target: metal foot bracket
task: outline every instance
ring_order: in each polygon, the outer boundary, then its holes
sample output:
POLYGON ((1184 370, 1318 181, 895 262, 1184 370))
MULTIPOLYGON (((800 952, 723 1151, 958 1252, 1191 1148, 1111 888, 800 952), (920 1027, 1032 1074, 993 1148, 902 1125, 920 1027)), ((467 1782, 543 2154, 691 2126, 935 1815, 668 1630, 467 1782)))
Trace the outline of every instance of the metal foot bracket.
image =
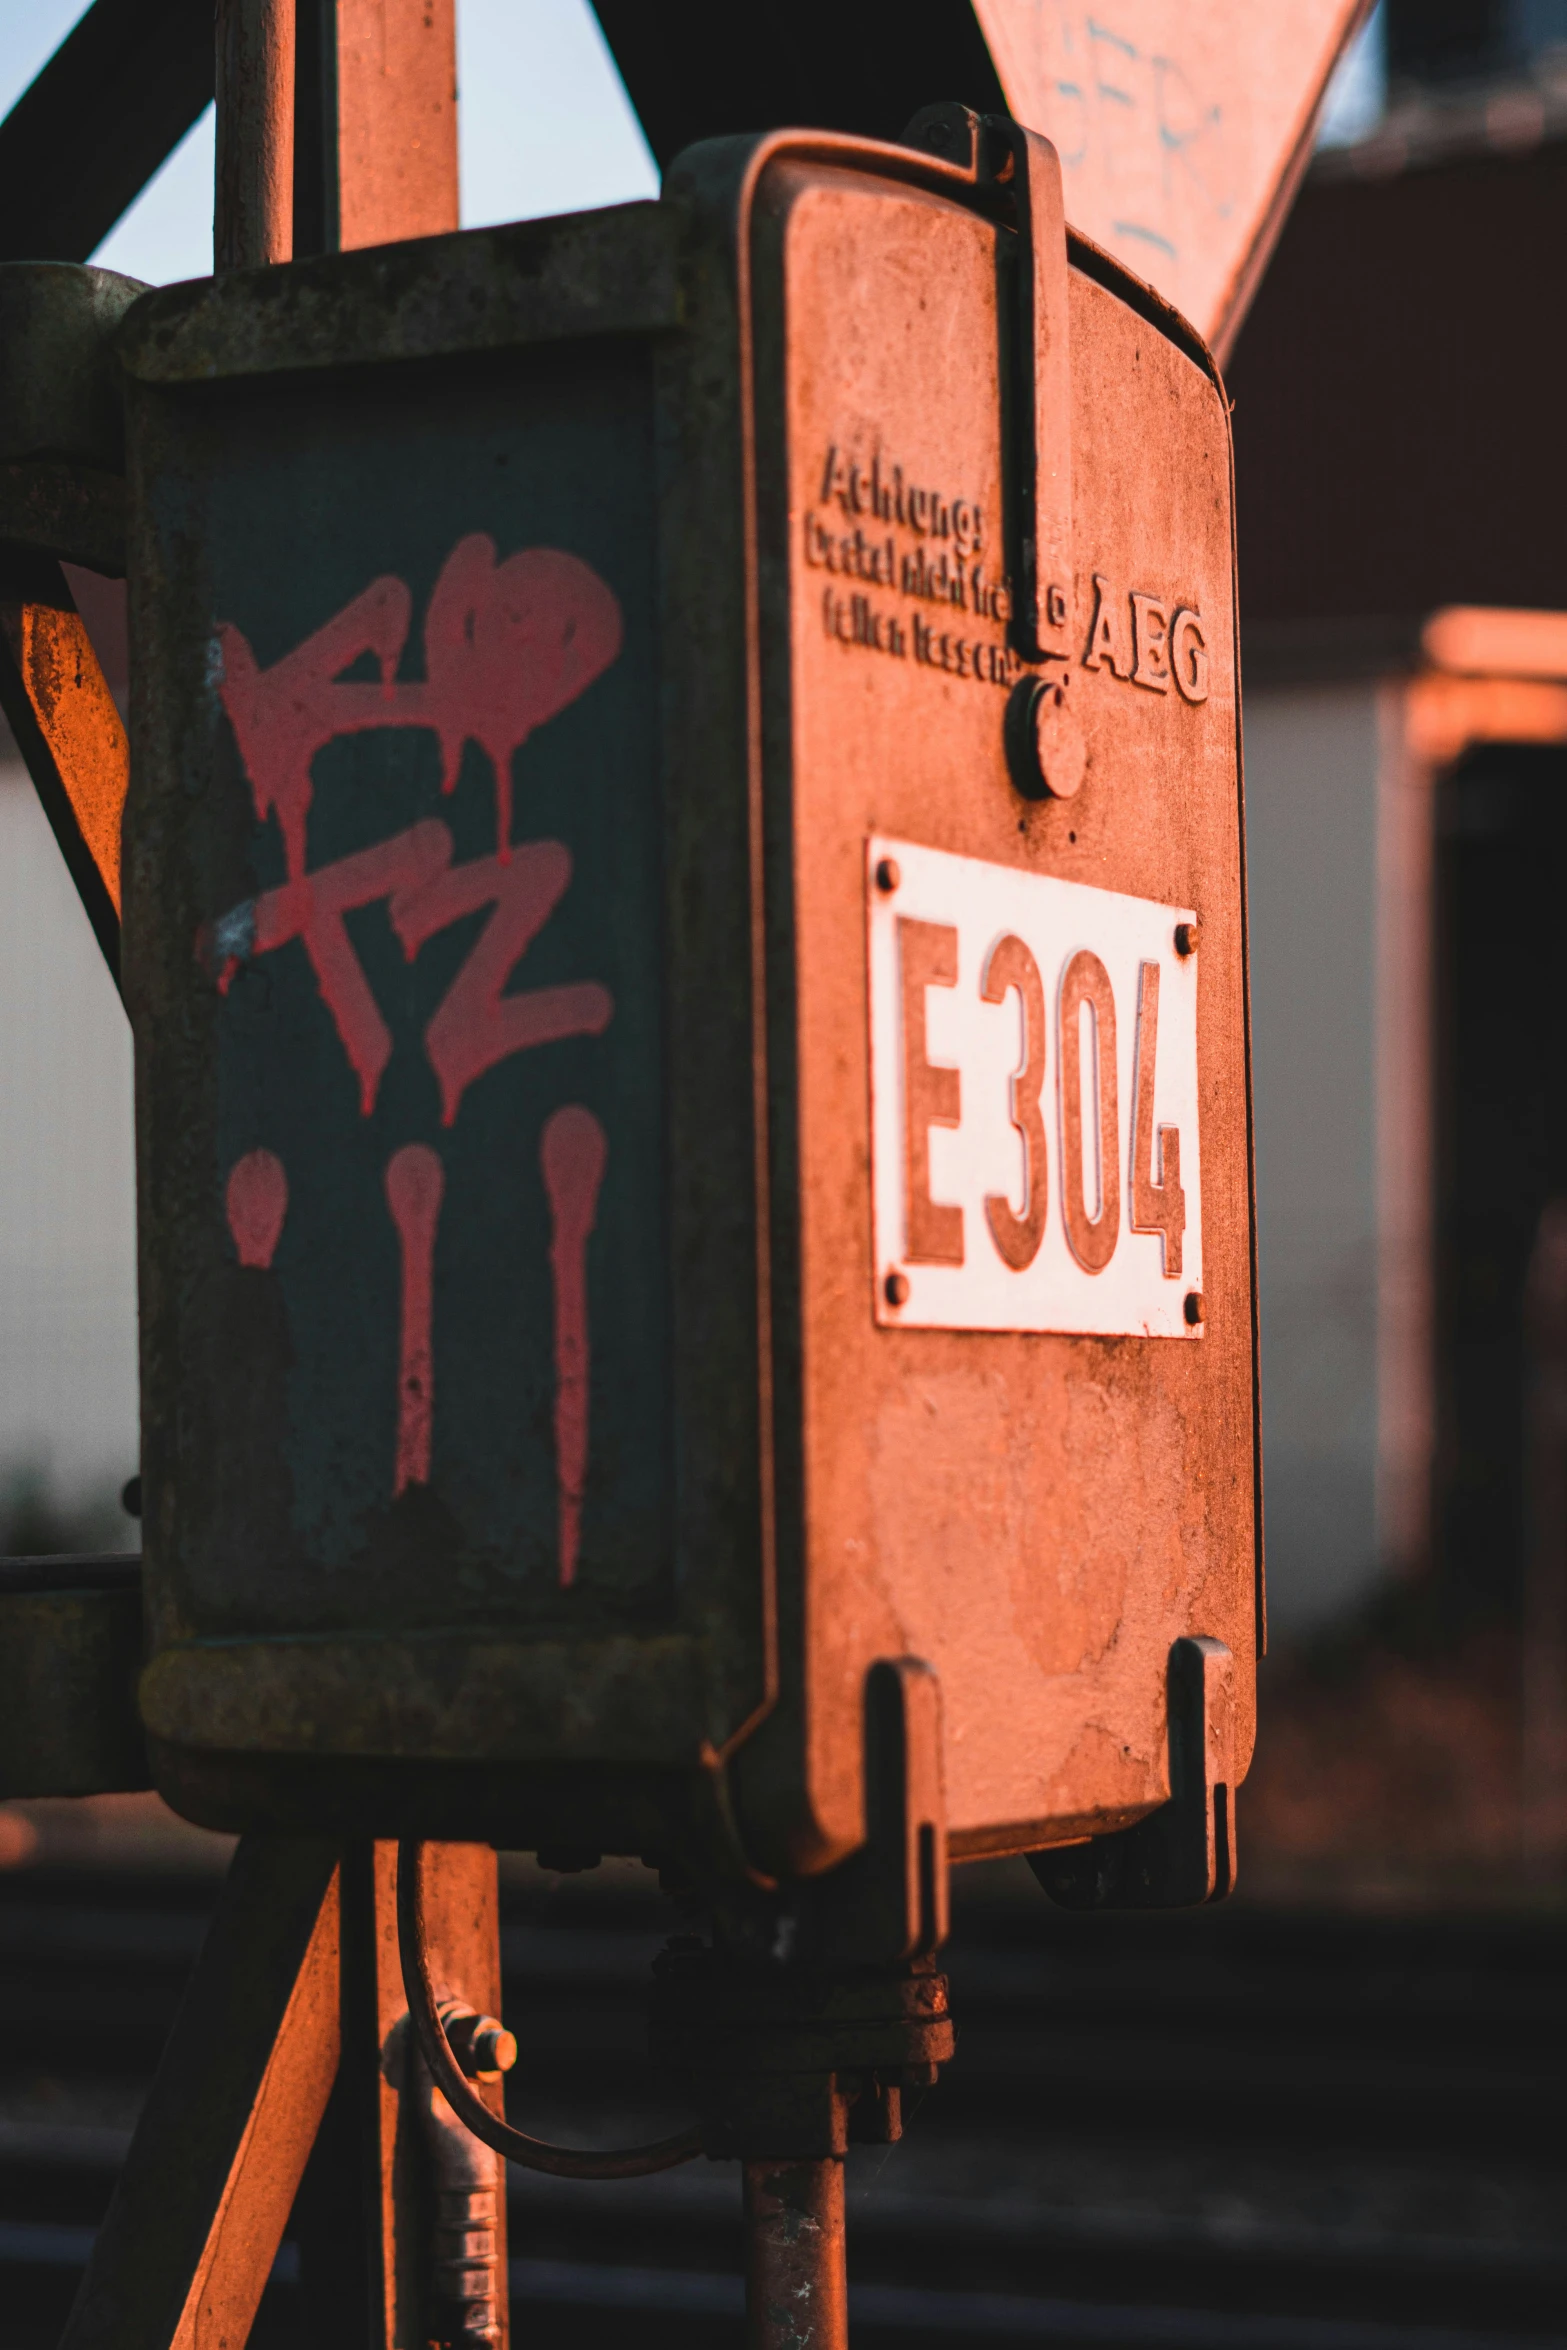
POLYGON ((1230 1650, 1217 1639, 1197 1635, 1176 1640, 1170 1652, 1168 1682, 1170 1800, 1132 1827, 1076 1845, 1030 1854, 1030 1866, 1049 1896, 1063 1907, 1078 1910, 1154 1909, 1193 1906, 1224 1899, 1234 1889, 1235 1861, 1232 1659, 1230 1650))

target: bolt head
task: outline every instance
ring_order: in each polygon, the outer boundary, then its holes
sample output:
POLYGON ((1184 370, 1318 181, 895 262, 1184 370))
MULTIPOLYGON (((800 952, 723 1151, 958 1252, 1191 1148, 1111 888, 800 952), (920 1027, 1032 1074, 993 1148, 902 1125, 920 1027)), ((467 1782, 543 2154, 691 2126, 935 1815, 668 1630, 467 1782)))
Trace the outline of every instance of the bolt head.
POLYGON ((1175 927, 1174 941, 1177 954, 1183 958, 1188 958, 1196 952, 1200 942, 1202 924, 1194 921, 1178 923, 1175 927))
POLYGON ((907 1302, 910 1292, 909 1278, 902 1271, 894 1270, 885 1275, 884 1294, 888 1303, 894 1307, 901 1307, 907 1302))
POLYGON ((1003 724, 1005 750, 1013 786, 1025 799, 1071 799, 1080 790, 1086 770, 1087 748, 1082 729, 1068 700, 1069 675, 1057 671, 1045 676, 1030 675, 1020 680, 1008 697, 1003 724))
POLYGON ((519 2047, 514 2035, 493 2019, 485 2019, 473 2038, 473 2055, 479 2073, 507 2073, 516 2065, 519 2047))
POLYGON ((1184 1318, 1189 1326, 1196 1327, 1204 1323, 1206 1319, 1205 1300, 1202 1292, 1193 1290, 1187 1293, 1184 1302, 1184 1318))
POLYGON ((889 894, 897 890, 901 881, 901 870, 896 860, 890 857, 884 857, 878 861, 875 870, 876 887, 884 893, 889 894))
POLYGON ((516 2039, 497 2018, 480 2014, 459 2000, 447 2000, 438 2011, 452 2053, 465 2077, 497 2077, 516 2065, 518 2051, 516 2039))

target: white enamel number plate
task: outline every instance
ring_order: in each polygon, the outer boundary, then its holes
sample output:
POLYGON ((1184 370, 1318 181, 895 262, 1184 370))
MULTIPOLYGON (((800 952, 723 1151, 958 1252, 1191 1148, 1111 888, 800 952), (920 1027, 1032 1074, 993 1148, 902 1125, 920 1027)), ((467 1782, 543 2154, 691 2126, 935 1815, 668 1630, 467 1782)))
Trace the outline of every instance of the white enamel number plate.
POLYGON ((876 1314, 887 1325, 1198 1338, 1201 1334, 1201 1207, 1196 1018, 1200 950, 1178 952, 1177 925, 1196 923, 1192 911, 882 837, 867 842, 876 1314))

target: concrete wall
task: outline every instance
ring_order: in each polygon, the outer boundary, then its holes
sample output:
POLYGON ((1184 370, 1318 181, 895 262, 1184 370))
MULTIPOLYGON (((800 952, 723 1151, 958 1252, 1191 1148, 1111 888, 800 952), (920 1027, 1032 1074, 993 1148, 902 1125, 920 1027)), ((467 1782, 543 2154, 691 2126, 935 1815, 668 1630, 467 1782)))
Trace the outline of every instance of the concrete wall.
POLYGON ((1384 728, 1379 688, 1370 683, 1326 688, 1249 691, 1244 708, 1264 1410, 1264 1449, 1270 1612, 1275 1630, 1286 1634, 1333 1615, 1374 1583, 1382 1559, 1379 1280, 1382 1235, 1378 1151, 1379 980, 1379 786, 1384 728))
MULTIPOLYGON (((58 1501, 73 1508, 108 1497, 136 1468, 138 1447, 131 1050, 125 1015, 25 772, 13 754, 0 760, 0 1489, 28 1470, 47 1474, 58 1501)), ((134 1526, 112 1514, 106 1532, 119 1545, 134 1544, 134 1526)))

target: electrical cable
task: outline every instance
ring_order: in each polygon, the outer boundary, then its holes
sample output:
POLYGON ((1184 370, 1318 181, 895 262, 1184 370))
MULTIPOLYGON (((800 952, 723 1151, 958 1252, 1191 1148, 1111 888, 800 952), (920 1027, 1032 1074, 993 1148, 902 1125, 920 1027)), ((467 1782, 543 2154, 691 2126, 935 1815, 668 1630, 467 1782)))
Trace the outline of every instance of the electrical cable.
POLYGON ((599 2152, 558 2147, 517 2130, 493 2115, 460 2069, 439 2017, 430 1964, 423 1903, 422 1841, 407 1838, 398 1847, 397 1912, 400 1958, 410 2017, 419 2046, 435 2081, 454 2113, 474 2135, 514 2164, 553 2175, 587 2181, 620 2179, 650 2175, 692 2159, 702 2152, 701 2131, 696 2124, 661 2140, 640 2146, 599 2152))

